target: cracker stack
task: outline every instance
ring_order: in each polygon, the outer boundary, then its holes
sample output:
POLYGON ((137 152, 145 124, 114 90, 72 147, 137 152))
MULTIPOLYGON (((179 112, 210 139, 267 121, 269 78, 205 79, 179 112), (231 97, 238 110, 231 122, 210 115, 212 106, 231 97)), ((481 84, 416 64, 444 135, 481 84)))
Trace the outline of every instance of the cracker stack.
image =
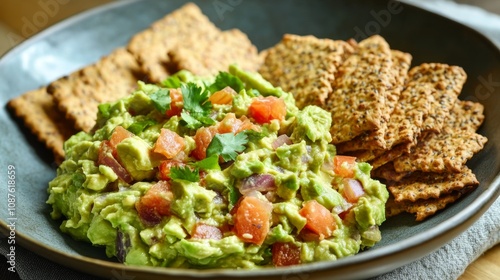
POLYGON ((383 38, 377 35, 368 38, 358 43, 337 41, 306 36, 285 35, 282 41, 275 46, 265 51, 265 60, 259 71, 276 86, 280 86, 294 94, 301 107, 313 102, 332 112, 332 137, 338 153, 357 157, 358 161, 367 161, 373 166, 372 175, 384 181, 392 195, 386 208, 389 216, 404 212, 415 213, 417 221, 422 221, 477 186, 479 181, 465 163, 476 153, 482 149, 488 139, 476 133, 484 118, 482 105, 457 99, 467 78, 462 68, 438 63, 425 63, 410 69, 412 55, 391 48, 383 38))
POLYGON ((221 31, 207 18, 195 4, 189 3, 152 24, 149 28, 132 37, 127 47, 117 49, 93 64, 52 82, 46 87, 31 91, 11 100, 8 104, 16 116, 22 119, 27 127, 53 152, 56 162, 61 162, 64 158, 63 142, 78 131, 91 131, 95 124, 98 104, 105 102, 111 102, 130 94, 136 87, 138 80, 149 82, 160 82, 170 75, 182 69, 187 69, 200 76, 214 75, 221 71, 227 71, 229 64, 236 63, 246 70, 256 71, 262 61, 255 47, 244 33, 236 29, 221 31))

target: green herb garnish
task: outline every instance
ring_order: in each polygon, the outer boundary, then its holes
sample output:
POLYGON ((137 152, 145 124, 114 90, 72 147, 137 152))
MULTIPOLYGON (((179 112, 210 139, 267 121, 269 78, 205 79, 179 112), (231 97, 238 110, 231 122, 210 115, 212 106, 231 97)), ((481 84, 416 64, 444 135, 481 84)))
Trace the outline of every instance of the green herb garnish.
POLYGON ((207 157, 214 155, 218 155, 222 157, 226 161, 234 160, 238 154, 246 149, 245 145, 249 142, 245 132, 241 132, 235 135, 232 133, 216 134, 208 146, 206 151, 207 157))

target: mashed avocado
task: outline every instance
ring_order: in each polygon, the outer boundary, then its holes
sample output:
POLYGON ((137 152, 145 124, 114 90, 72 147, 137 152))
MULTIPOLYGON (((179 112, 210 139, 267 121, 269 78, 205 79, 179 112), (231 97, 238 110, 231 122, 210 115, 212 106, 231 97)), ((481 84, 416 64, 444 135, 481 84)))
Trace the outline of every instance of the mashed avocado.
POLYGON ((385 204, 389 195, 384 185, 370 178, 371 165, 337 155, 329 132, 332 120, 330 113, 315 106, 308 106, 301 110, 296 107, 292 95, 274 87, 255 73, 248 73, 233 65, 229 70, 209 79, 200 79, 184 71, 172 76, 160 85, 138 83, 138 89, 129 96, 116 102, 100 105, 96 127, 92 133, 81 132, 71 137, 65 144, 66 159, 58 168, 56 177, 49 183, 47 203, 53 206, 52 218, 62 220, 61 231, 79 240, 105 247, 107 255, 127 264, 172 267, 215 268, 250 268, 291 265, 346 257, 372 246, 382 238, 378 227, 385 219, 385 204))

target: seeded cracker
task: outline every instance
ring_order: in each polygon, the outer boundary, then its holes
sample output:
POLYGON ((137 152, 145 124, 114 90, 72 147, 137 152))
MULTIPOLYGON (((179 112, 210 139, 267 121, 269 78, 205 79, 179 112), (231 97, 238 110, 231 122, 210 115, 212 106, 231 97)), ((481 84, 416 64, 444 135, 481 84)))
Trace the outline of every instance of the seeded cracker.
POLYGON ((421 140, 411 153, 405 155, 394 160, 394 167, 397 172, 410 172, 419 170, 426 172, 459 172, 464 164, 476 153, 482 149, 487 141, 487 138, 475 132, 484 118, 480 106, 469 101, 467 102, 457 102, 455 107, 451 112, 449 119, 446 123, 443 134, 431 133, 421 140))
POLYGON ((171 74, 175 73, 178 69, 172 63, 167 53, 172 50, 180 43, 190 38, 198 38, 200 43, 206 42, 206 38, 216 38, 220 35, 221 31, 203 14, 198 6, 192 3, 188 3, 159 20, 155 22, 147 29, 133 36, 127 47, 130 52, 136 56, 141 66, 142 71, 147 74, 150 81, 159 83, 171 74))
POLYGON ((63 142, 76 132, 73 128, 72 124, 65 119, 63 114, 56 107, 52 97, 46 91, 46 87, 41 88, 24 93, 24 94, 9 101, 8 105, 13 111, 16 116, 23 120, 24 124, 32 133, 36 135, 37 139, 42 142, 53 152, 56 162, 61 162, 64 158, 63 142))
POLYGON ((401 180, 397 182, 387 182, 387 186, 392 195, 393 195, 396 202, 406 201, 410 201, 414 202, 420 199, 438 198, 444 195, 451 193, 452 191, 459 190, 467 186, 477 186, 479 183, 470 169, 466 166, 463 166, 459 173, 443 173, 421 172, 415 172, 401 180))
POLYGON ((124 49, 120 48, 115 50, 108 56, 103 58, 96 63, 57 80, 51 83, 47 90, 53 97, 58 107, 64 114, 66 118, 73 122, 76 129, 88 132, 94 127, 97 111, 97 107, 100 103, 114 101, 125 96, 133 91, 140 75, 140 71, 137 62, 131 54, 124 49))
POLYGON ((339 67, 339 72, 333 84, 333 92, 328 97, 325 107, 331 111, 333 123, 331 131, 334 145, 351 140, 365 132, 380 129, 383 122, 389 119, 389 107, 386 105, 389 93, 395 83, 392 58, 390 48, 387 42, 381 36, 375 35, 360 42, 357 47, 355 53, 348 57, 344 63, 339 67))
POLYGON ((416 221, 420 222, 433 215, 439 210, 443 209, 449 204, 454 202, 467 193, 471 191, 475 187, 471 186, 469 187, 465 187, 458 191, 451 192, 451 193, 436 199, 419 200, 415 202, 409 202, 399 203, 395 202, 392 196, 390 196, 387 202, 386 207, 386 216, 389 217, 394 216, 400 213, 405 212, 411 213, 416 215, 416 221))
MULTIPOLYGON (((396 82, 392 89, 389 92, 386 103, 388 108, 389 114, 392 114, 397 103, 401 92, 404 88, 406 81, 412 58, 410 54, 395 50, 391 50, 394 70, 393 69, 396 82)), ((384 137, 387 130, 387 121, 385 121, 379 129, 370 132, 364 133, 352 140, 340 144, 336 146, 338 152, 342 154, 349 152, 363 150, 372 151, 376 149, 385 149, 386 145, 384 137)), ((370 160, 374 158, 375 154, 370 155, 365 153, 362 156, 364 161, 370 160)))
POLYGON ((402 179, 411 174, 411 172, 397 172, 394 170, 394 166, 392 162, 389 162, 377 168, 372 170, 371 174, 373 178, 383 179, 387 182, 398 182, 402 180, 402 179))
POLYGON ((266 50, 266 54, 264 62, 259 71, 262 76, 276 86, 281 87, 284 91, 291 92, 294 96, 299 107, 303 107, 310 104, 323 105, 327 96, 332 90, 332 85, 339 66, 345 59, 345 57, 353 52, 353 47, 348 43, 344 41, 336 41, 329 39, 319 39, 313 36, 302 36, 285 34, 280 42, 271 48, 266 50))
POLYGON ((429 131, 439 133, 449 112, 456 102, 458 97, 467 78, 466 74, 462 68, 457 66, 450 66, 445 64, 433 63, 425 63, 417 67, 413 68, 409 74, 412 78, 412 81, 418 83, 426 83, 433 86, 431 109, 430 113, 425 116, 422 131, 429 131))
POLYGON ((192 36, 180 43, 169 52, 170 58, 175 66, 179 69, 185 69, 199 76, 206 76, 217 75, 219 71, 227 71, 230 64, 237 63, 242 69, 255 72, 261 64, 258 54, 257 48, 251 43, 246 34, 237 29, 232 29, 222 32, 218 37, 209 38, 205 41, 200 41, 200 38, 192 36))

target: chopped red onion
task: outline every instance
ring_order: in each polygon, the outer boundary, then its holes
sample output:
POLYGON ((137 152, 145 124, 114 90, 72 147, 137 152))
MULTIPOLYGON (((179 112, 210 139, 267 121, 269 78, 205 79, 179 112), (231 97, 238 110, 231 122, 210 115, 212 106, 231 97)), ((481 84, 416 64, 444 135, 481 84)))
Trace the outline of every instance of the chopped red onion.
POLYGON ((266 192, 276 190, 276 186, 274 177, 269 174, 254 174, 250 176, 241 180, 238 186, 241 194, 246 195, 252 191, 266 192))
POLYGON ((275 149, 284 145, 288 145, 292 144, 292 142, 289 136, 285 134, 281 134, 283 135, 278 136, 276 140, 274 140, 272 144, 272 148, 275 149))

